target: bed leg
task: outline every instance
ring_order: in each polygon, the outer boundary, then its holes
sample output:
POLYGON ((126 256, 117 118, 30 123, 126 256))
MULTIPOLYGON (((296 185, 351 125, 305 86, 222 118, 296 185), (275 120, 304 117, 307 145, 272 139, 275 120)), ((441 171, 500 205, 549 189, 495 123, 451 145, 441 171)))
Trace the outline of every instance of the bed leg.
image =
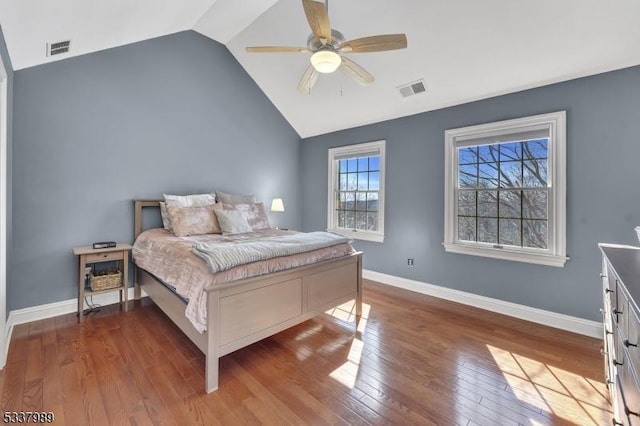
POLYGON ((208 394, 218 389, 219 373, 218 341, 218 331, 217 327, 219 323, 218 318, 218 313, 219 291, 208 291, 207 296, 207 341, 206 366, 205 389, 208 394))
POLYGON ((362 255, 359 255, 357 262, 357 289, 356 304, 355 308, 356 312, 356 323, 358 323, 362 315, 362 259, 362 255))

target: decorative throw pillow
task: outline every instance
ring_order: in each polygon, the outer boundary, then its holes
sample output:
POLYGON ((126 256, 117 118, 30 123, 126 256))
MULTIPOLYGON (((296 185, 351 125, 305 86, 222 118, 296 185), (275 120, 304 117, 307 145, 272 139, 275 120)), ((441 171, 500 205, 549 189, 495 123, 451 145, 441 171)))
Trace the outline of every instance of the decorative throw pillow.
POLYGON ((208 234, 221 233, 221 229, 216 216, 214 212, 221 207, 214 204, 203 206, 178 207, 171 204, 167 204, 166 209, 175 235, 180 237, 184 236, 208 234))
POLYGON ((251 227, 253 231, 257 231, 271 228, 267 214, 264 205, 261 201, 257 203, 244 204, 237 204, 233 205, 227 204, 222 204, 224 210, 237 210, 241 212, 251 227))
POLYGON ((218 191, 216 195, 218 202, 222 203, 236 205, 234 204, 239 204, 256 203, 256 195, 238 195, 226 193, 218 191))
POLYGON ((164 202, 159 202, 161 217, 164 229, 172 233, 173 233, 173 229, 167 212, 166 203, 164 202))
POLYGON ((252 228, 248 223, 244 215, 239 210, 226 210, 216 209, 215 212, 221 229, 224 234, 232 234, 252 232, 252 228))
POLYGON ((173 195, 163 194, 165 201, 165 203, 160 202, 160 210, 164 228, 173 233, 173 229, 170 218, 166 211, 166 205, 169 204, 179 207, 196 207, 214 204, 216 200, 215 193, 206 193, 202 194, 195 194, 180 196, 182 195, 173 195))

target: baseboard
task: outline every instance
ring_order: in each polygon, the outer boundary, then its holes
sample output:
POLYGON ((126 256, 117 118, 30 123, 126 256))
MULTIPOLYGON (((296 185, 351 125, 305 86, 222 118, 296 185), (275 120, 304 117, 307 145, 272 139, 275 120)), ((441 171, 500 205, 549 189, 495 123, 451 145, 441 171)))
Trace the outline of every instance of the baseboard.
MULTIPOLYGON (((5 352, 2 356, 0 369, 4 367, 7 357, 14 326, 26 323, 50 318, 71 313, 77 312, 77 298, 26 308, 10 311, 6 324, 6 339, 5 352)), ((113 292, 100 294, 93 296, 93 303, 99 305, 107 305, 119 303, 119 292, 113 292)), ((129 288, 128 300, 133 300, 134 296, 134 287, 129 288)), ((141 296, 147 296, 143 289, 141 296)))
POLYGON ((564 330, 591 337, 602 339, 603 332, 602 323, 566 315, 501 300, 478 295, 466 292, 390 275, 368 270, 363 270, 363 278, 384 284, 444 299, 525 320, 564 330))

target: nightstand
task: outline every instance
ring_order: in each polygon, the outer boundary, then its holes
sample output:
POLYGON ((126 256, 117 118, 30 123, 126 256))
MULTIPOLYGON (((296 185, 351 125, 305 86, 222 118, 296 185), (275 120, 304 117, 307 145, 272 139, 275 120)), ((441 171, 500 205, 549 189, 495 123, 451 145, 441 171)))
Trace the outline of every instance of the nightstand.
POLYGON ((83 319, 84 303, 84 299, 86 295, 91 295, 111 292, 116 291, 120 291, 120 303, 124 302, 124 310, 127 311, 128 293, 128 275, 129 253, 133 247, 129 244, 117 244, 116 247, 100 249, 94 249, 91 247, 79 247, 73 248, 73 252, 79 259, 78 304, 78 318, 81 323, 83 319), (95 291, 85 287, 86 273, 86 266, 103 262, 112 262, 114 261, 119 262, 122 275, 120 286, 95 291))

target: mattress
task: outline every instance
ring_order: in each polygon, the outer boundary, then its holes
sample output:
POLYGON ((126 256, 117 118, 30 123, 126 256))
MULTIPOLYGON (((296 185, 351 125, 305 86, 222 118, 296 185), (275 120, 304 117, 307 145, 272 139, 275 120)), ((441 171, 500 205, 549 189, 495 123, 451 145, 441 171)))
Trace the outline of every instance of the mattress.
POLYGON ((177 294, 187 300, 185 315, 199 332, 205 332, 207 323, 206 298, 205 289, 224 283, 302 266, 349 255, 355 252, 352 246, 346 243, 298 254, 258 261, 214 273, 210 272, 205 261, 191 252, 196 243, 230 243, 296 233, 292 231, 271 229, 250 233, 230 235, 211 234, 183 237, 177 237, 165 230, 159 228, 145 231, 139 235, 134 244, 132 254, 134 263, 174 289, 177 294))

